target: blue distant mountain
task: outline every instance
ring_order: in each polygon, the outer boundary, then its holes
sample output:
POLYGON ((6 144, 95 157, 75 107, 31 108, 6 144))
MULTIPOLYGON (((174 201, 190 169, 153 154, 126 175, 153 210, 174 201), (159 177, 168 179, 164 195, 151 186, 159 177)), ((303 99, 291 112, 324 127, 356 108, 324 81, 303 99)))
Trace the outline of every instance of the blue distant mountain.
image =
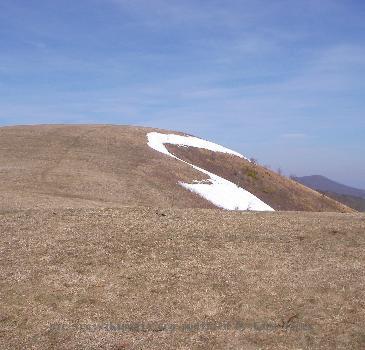
POLYGON ((294 177, 294 181, 295 180, 299 182, 306 186, 321 192, 331 192, 342 195, 349 195, 358 197, 365 198, 365 190, 356 188, 341 184, 325 177, 320 175, 310 175, 312 176, 294 177))
POLYGON ((293 177, 294 180, 308 187, 325 194, 330 197, 356 210, 361 211, 365 211, 365 190, 352 187, 338 183, 323 176, 319 175, 310 175, 312 176, 293 177))

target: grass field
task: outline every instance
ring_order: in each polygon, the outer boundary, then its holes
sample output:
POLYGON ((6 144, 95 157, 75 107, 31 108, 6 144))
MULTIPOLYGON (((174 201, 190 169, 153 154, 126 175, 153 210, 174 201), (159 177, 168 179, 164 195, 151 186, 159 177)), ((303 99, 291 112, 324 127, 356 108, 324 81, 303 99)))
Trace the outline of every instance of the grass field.
POLYGON ((0 326, 0 349, 326 349, 365 349, 365 289, 364 266, 365 214, 277 212, 273 213, 232 212, 210 209, 161 209, 124 207, 115 209, 71 209, 2 211, 0 215, 0 326))

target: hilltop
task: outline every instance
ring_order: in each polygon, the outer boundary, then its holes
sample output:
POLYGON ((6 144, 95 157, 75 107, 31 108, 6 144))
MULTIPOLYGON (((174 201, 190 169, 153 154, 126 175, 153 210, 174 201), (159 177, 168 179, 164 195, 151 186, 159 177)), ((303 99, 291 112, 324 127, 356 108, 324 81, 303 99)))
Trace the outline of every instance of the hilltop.
MULTIPOLYGON (((178 144, 165 144, 166 148, 175 158, 160 152, 148 146, 148 134, 153 132, 161 134, 187 136, 182 133, 142 127, 99 125, 41 125, 37 126, 0 127, 0 209, 47 208, 80 208, 138 206, 186 208, 220 208, 220 203, 206 199, 195 190, 211 179, 209 172, 225 180, 240 188, 245 190, 245 194, 249 197, 246 208, 237 200, 237 209, 260 209, 253 204, 258 203, 276 210, 325 211, 351 212, 351 209, 293 181, 251 162, 235 152, 230 153, 195 147, 182 147, 178 144), (184 187, 180 184, 191 184, 184 187)), ((215 197, 222 197, 215 192, 215 197)))

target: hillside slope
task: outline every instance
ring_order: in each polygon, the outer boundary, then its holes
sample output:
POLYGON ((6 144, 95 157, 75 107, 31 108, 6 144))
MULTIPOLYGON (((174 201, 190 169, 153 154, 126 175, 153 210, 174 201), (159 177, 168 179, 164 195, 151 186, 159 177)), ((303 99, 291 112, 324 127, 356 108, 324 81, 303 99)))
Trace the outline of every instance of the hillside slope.
MULTIPOLYGON (((173 133, 164 130, 127 126, 93 125, 42 125, 38 126, 0 127, 0 209, 87 207, 109 207, 138 206, 190 208, 215 208, 213 203, 179 185, 179 183, 207 182, 207 174, 193 168, 185 163, 172 158, 153 149, 147 145, 147 136, 148 132, 173 133)), ((220 153, 189 147, 180 147, 176 145, 166 145, 174 154, 195 164, 244 188, 276 210, 335 211, 350 212, 350 209, 295 182, 280 176, 233 154, 220 153)))

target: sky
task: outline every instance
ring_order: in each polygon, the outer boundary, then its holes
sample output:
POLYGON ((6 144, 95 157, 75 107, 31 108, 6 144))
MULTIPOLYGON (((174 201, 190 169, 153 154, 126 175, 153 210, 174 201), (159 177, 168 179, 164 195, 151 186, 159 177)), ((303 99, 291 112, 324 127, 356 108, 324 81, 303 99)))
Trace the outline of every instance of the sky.
POLYGON ((100 123, 141 125, 183 131, 222 144, 277 170, 297 176, 320 174, 349 185, 365 188, 365 0, 244 0, 237 1, 113 0, 0 0, 0 125, 52 123, 100 123))

